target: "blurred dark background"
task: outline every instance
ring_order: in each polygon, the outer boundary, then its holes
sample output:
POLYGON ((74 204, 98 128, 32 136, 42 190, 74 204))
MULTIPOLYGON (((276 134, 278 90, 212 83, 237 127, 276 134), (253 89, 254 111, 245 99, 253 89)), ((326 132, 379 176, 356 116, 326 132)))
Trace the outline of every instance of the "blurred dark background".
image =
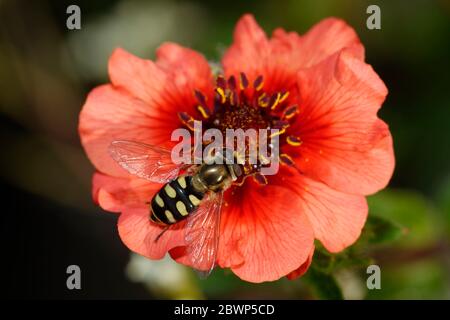
POLYGON ((450 96, 450 1, 300 1, 296 0, 220 1, 50 1, 0 0, 0 193, 2 197, 1 234, 2 295, 11 298, 138 298, 315 298, 302 279, 293 282, 283 279, 278 282, 258 285, 243 283, 227 271, 217 271, 206 281, 200 281, 187 269, 168 260, 152 262, 130 254, 116 233, 116 215, 104 212, 92 204, 90 186, 93 169, 81 148, 77 131, 78 115, 87 93, 96 85, 107 82, 107 60, 114 47, 120 46, 141 57, 153 58, 155 49, 164 41, 174 41, 202 52, 212 61, 218 61, 224 49, 231 43, 234 24, 243 13, 252 12, 268 34, 277 26, 303 33, 324 17, 333 16, 343 18, 356 30, 366 48, 366 59, 386 83, 390 93, 379 115, 390 125, 394 138, 397 166, 390 187, 369 199, 371 213, 388 218, 405 227, 409 232, 391 245, 374 248, 374 255, 382 270, 382 290, 366 291, 364 273, 357 269, 341 270, 335 275, 347 298, 416 299, 450 299, 450 96), (66 267, 72 264, 79 265, 82 271, 82 290, 67 290, 66 285, 66 267), (381 30, 368 30, 366 9, 371 3, 381 7, 381 30), (81 7, 81 30, 68 30, 66 9, 72 3, 81 7), (161 268, 166 270, 164 280, 153 276, 161 268))

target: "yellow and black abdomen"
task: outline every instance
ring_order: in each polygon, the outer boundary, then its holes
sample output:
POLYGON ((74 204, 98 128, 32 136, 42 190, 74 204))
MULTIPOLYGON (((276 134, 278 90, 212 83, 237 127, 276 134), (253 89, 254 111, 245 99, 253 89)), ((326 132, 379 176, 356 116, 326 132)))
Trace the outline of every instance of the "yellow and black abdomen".
POLYGON ((153 222, 164 225, 173 224, 184 219, 197 208, 204 196, 204 193, 197 191, 192 185, 192 176, 181 176, 163 186, 160 190, 153 198, 151 202, 151 211, 150 218, 153 222))

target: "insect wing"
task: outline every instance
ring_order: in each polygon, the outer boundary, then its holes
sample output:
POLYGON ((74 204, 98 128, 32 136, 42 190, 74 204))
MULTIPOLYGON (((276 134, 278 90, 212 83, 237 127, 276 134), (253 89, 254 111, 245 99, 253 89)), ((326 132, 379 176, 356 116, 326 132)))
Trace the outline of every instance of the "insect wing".
POLYGON ((201 278, 205 278, 211 273, 215 265, 216 261, 219 242, 220 217, 223 198, 223 192, 216 194, 212 193, 204 200, 196 211, 189 216, 187 223, 186 239, 187 247, 187 255, 193 268, 196 269, 201 278))
POLYGON ((183 166, 183 164, 174 164, 171 157, 171 151, 167 149, 139 142, 122 140, 112 142, 109 148, 109 152, 113 159, 122 167, 130 173, 144 179, 159 183, 164 183, 174 179, 178 175, 180 170, 183 166))

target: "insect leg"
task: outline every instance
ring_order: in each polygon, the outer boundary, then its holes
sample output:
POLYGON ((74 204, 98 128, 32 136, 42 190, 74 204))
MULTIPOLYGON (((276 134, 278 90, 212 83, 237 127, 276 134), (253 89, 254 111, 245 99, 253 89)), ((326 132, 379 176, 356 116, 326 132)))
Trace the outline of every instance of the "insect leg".
POLYGON ((156 243, 163 234, 169 229, 170 225, 167 225, 159 235, 155 238, 154 242, 156 243))

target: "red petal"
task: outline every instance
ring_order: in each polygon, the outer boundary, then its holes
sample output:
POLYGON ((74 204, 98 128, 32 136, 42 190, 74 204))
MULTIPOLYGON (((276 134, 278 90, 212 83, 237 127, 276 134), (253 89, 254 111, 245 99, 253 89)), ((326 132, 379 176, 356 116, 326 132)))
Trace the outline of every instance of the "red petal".
POLYGON ((296 182, 295 178, 288 181, 276 180, 270 177, 272 183, 262 187, 250 179, 239 189, 235 189, 235 194, 230 194, 227 198, 228 205, 223 212, 221 227, 221 238, 218 262, 221 267, 231 267, 232 271, 243 280, 253 282, 274 281, 296 269, 306 261, 313 245, 313 235, 310 223, 301 209, 302 205, 301 199, 292 192, 292 185, 296 182))
POLYGON ((156 145, 167 145, 167 141, 170 141, 170 137, 172 130, 176 128, 176 114, 172 117, 162 116, 158 116, 158 112, 150 107, 141 100, 133 97, 128 93, 120 89, 116 89, 109 85, 105 85, 96 88, 90 92, 81 112, 79 122, 79 131, 82 143, 90 160, 98 170, 109 175, 126 177, 128 175, 125 170, 118 165, 109 155, 108 148, 112 141, 117 140, 134 140, 156 145))
POLYGON ((157 62, 141 59, 121 49, 116 49, 110 59, 109 70, 111 81, 116 86, 125 88, 132 95, 146 102, 151 108, 159 109, 159 115, 165 119, 174 122, 174 116, 179 110, 194 114, 197 102, 194 96, 194 90, 198 90, 212 97, 213 80, 210 68, 205 58, 200 54, 192 50, 168 42, 157 49, 157 62))
POLYGON ((227 76, 233 75, 238 78, 240 76, 240 72, 244 72, 251 84, 260 75, 265 75, 265 65, 270 53, 269 43, 265 33, 259 26, 252 15, 246 14, 240 19, 236 25, 234 33, 234 42, 225 53, 222 60, 222 65, 227 76))
MULTIPOLYGON (((223 268, 229 268, 243 280, 256 283, 276 280, 294 271, 307 260, 313 246, 313 234, 311 226, 306 216, 301 210, 301 203, 302 199, 292 192, 292 184, 296 183, 295 179, 284 181, 271 177, 272 184, 261 186, 251 179, 247 179, 246 183, 241 187, 229 191, 226 195, 226 202, 223 207, 220 231, 220 239, 218 257, 218 264, 223 268)), ((170 255, 179 262, 189 266, 189 262, 186 258, 184 247, 171 250, 170 255)))
POLYGON ((301 199, 301 207, 300 212, 304 212, 307 216, 313 228, 315 238, 321 241, 324 246, 331 252, 339 252, 354 243, 359 237, 366 220, 368 211, 367 203, 364 196, 347 194, 335 190, 320 182, 308 178, 302 175, 298 181, 295 190, 301 199))
POLYGON ((170 144, 170 137, 173 130, 182 126, 177 117, 179 110, 195 114, 195 107, 197 103, 193 94, 194 89, 202 90, 206 94, 212 95, 212 76, 207 62, 200 54, 173 44, 166 44, 157 51, 158 59, 156 63, 136 57, 121 49, 114 50, 109 62, 109 71, 111 80, 114 86, 102 86, 95 89, 90 93, 80 115, 79 130, 82 142, 90 159, 99 171, 116 176, 126 176, 125 171, 115 164, 107 152, 107 148, 114 139, 125 139, 141 141, 156 145, 165 145, 170 144))
POLYGON ((313 245, 313 247, 308 258, 299 268, 294 271, 290 273, 286 276, 289 280, 294 280, 302 276, 306 273, 310 266, 312 262, 315 247, 313 245))
POLYGON ((108 68, 111 82, 116 87, 125 89, 130 95, 141 100, 147 104, 153 106, 161 104, 161 108, 165 106, 173 109, 173 105, 168 105, 163 94, 165 89, 164 87, 167 81, 168 74, 152 61, 139 58, 120 48, 114 50, 109 60, 108 68))
POLYGON ((364 50, 356 33, 345 21, 335 18, 328 18, 321 21, 314 26, 305 34, 301 36, 294 32, 287 32, 282 29, 277 29, 273 32, 272 45, 281 48, 286 48, 285 52, 289 53, 291 58, 289 59, 291 69, 297 69, 310 67, 322 61, 337 52, 347 47, 352 47, 356 46, 357 50, 354 53, 359 60, 364 60, 364 50))
POLYGON ((149 221, 149 205, 145 203, 150 201, 155 193, 161 188, 161 184, 154 184, 142 179, 128 178, 118 178, 96 173, 93 180, 93 188, 94 198, 104 210, 118 212, 122 212, 118 221, 118 229, 121 239, 130 250, 152 259, 159 259, 163 257, 167 251, 179 246, 184 245, 184 221, 178 224, 173 226, 156 242, 153 240, 163 231, 163 227, 157 225, 149 221))
MULTIPOLYGON (((329 56, 345 47, 354 47, 354 55, 360 59, 364 59, 364 50, 354 30, 341 20, 334 18, 324 20, 316 25, 302 37, 294 32, 287 33, 281 29, 274 30, 273 38, 269 40, 264 32, 259 26, 252 15, 246 14, 238 22, 235 29, 233 43, 224 55, 222 62, 226 74, 238 76, 240 72, 245 72, 251 82, 259 75, 263 75, 265 80, 265 91, 291 90, 296 80, 296 72, 301 68, 309 67, 318 63, 329 56)), ((290 99, 294 98, 296 94, 292 93, 290 99)))
MULTIPOLYGON (((322 183, 310 179, 287 167, 281 167, 278 175, 269 177, 269 184, 261 187, 250 179, 241 187, 227 194, 227 204, 223 209, 222 216, 220 246, 217 263, 223 268, 229 267, 237 275, 244 280, 252 282, 272 281, 287 275, 292 278, 303 273, 309 266, 313 248, 313 234, 330 252, 338 252, 354 243, 358 238, 366 220, 368 209, 365 197, 343 193, 332 189, 322 183)), ((184 255, 184 248, 177 248, 171 251, 172 257, 181 263, 188 264, 184 255)))
POLYGON ((133 178, 119 178, 106 175, 99 173, 95 173, 93 177, 93 195, 94 201, 100 205, 105 210, 115 212, 120 212, 128 208, 133 208, 137 207, 142 208, 149 208, 148 202, 152 199, 153 195, 161 188, 161 184, 152 183, 143 179, 133 178))
POLYGON ((170 250, 176 247, 184 245, 184 230, 185 222, 181 222, 173 226, 162 235, 157 242, 154 241, 158 235, 162 232, 163 228, 149 221, 149 213, 148 208, 130 208, 123 211, 119 218, 118 225, 119 234, 122 240, 127 246, 131 250, 135 252, 151 259, 161 259, 170 250))
POLYGON ((191 102, 198 103, 193 94, 195 89, 209 97, 213 97, 214 79, 213 74, 207 61, 202 54, 190 49, 185 48, 173 43, 167 43, 158 48, 156 53, 157 57, 157 65, 164 69, 169 74, 170 84, 174 85, 175 95, 183 90, 187 91, 186 96, 182 97, 188 100, 184 101, 180 102, 186 104, 191 102))
POLYGON ((298 153, 294 158, 302 172, 311 177, 324 182, 334 189, 349 193, 362 194, 371 194, 385 187, 392 175, 395 161, 393 152, 392 139, 387 125, 377 118, 376 113, 381 106, 387 93, 385 85, 369 65, 357 59, 350 53, 345 51, 335 55, 316 66, 299 72, 298 84, 300 92, 301 114, 297 119, 297 123, 290 128, 303 140, 302 146, 292 150, 291 154, 298 153))

